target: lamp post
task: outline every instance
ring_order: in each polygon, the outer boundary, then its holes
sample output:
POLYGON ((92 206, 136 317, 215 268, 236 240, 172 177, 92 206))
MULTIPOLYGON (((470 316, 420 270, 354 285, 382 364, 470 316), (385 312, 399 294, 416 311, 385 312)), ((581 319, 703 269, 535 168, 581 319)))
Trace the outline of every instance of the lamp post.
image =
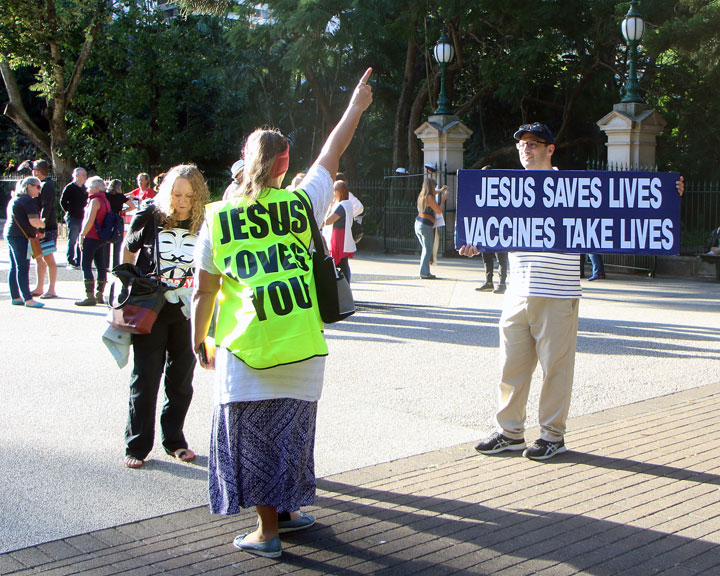
POLYGON ((639 92, 639 86, 637 78, 636 62, 637 58, 637 45, 641 40, 644 30, 645 24, 641 13, 637 7, 637 0, 631 0, 631 6, 621 24, 621 29, 630 51, 629 74, 625 85, 624 96, 620 102, 626 103, 635 102, 642 103, 643 99, 639 92))
POLYGON ((441 80, 440 91, 438 99, 438 105, 434 113, 440 115, 451 115, 453 111, 450 107, 451 103, 446 94, 445 78, 446 68, 448 64, 452 61, 454 54, 454 50, 452 45, 444 32, 433 49, 434 56, 441 69, 441 80))

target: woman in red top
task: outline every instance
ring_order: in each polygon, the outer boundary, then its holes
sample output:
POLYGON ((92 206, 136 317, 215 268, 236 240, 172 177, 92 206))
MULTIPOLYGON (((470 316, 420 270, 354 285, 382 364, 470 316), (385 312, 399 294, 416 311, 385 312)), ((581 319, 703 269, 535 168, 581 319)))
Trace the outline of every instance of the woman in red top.
POLYGON ((103 303, 103 293, 107 278, 107 261, 105 257, 105 241, 101 240, 96 229, 96 225, 101 226, 107 213, 112 209, 105 193, 106 188, 104 180, 96 175, 86 181, 85 185, 88 192, 88 203, 86 207, 80 235, 80 243, 82 254, 81 263, 85 284, 86 298, 75 302, 76 306, 94 306, 98 303, 103 303), (97 270, 98 276, 97 293, 95 289, 95 281, 92 270, 93 262, 97 270))

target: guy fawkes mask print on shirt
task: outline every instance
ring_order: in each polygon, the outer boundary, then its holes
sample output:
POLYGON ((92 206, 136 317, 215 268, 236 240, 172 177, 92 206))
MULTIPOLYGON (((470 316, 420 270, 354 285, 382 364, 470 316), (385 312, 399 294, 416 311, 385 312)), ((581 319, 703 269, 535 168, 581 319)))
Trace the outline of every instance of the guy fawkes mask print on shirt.
POLYGON ((162 272, 163 281, 170 286, 177 286, 187 273, 187 277, 184 287, 192 286, 193 257, 197 236, 182 228, 173 229, 160 231, 159 236, 160 267, 162 272))

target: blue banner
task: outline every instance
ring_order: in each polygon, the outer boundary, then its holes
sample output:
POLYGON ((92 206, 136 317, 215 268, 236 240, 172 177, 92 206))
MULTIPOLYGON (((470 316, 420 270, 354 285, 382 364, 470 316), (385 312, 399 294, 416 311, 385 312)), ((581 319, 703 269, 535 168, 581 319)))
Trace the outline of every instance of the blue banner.
POLYGON ((455 240, 456 248, 473 243, 481 252, 534 251, 586 253, 678 254, 680 245, 680 197, 676 188, 678 173, 530 170, 459 170, 458 175, 458 195, 455 240))

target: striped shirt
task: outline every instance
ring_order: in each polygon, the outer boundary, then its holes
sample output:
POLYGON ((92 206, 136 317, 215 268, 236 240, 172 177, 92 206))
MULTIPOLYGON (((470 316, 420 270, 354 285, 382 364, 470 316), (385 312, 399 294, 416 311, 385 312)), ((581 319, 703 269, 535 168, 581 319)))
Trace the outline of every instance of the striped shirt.
POLYGON ((554 298, 577 298, 581 297, 580 276, 580 255, 576 254, 541 252, 509 252, 509 286, 508 290, 511 294, 522 297, 536 296, 554 298))

